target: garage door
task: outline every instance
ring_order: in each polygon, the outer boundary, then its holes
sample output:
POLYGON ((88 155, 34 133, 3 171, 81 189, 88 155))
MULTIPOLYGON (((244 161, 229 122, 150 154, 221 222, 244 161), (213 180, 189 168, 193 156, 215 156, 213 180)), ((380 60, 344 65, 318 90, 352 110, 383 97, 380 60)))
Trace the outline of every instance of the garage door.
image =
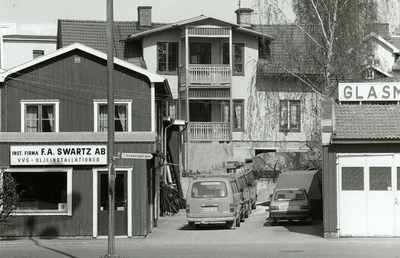
POLYGON ((338 157, 338 177, 337 181, 338 189, 338 227, 340 236, 397 236, 400 234, 399 223, 400 210, 398 202, 399 198, 397 185, 398 171, 400 166, 395 163, 400 157, 398 154, 372 155, 358 154, 360 155, 348 154, 340 154, 338 157))

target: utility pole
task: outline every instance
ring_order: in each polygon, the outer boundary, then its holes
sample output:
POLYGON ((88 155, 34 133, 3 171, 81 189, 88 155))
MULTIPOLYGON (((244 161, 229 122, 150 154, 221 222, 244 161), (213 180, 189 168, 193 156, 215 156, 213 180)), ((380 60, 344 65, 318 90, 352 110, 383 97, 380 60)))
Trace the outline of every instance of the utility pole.
POLYGON ((108 160, 108 198, 109 202, 108 209, 108 253, 105 257, 119 257, 115 255, 115 247, 114 224, 115 220, 114 216, 115 212, 115 176, 116 178, 114 163, 114 138, 115 124, 114 117, 115 113, 114 100, 114 53, 113 49, 114 43, 113 18, 113 0, 107 0, 107 91, 108 113, 108 144, 107 148, 108 160))

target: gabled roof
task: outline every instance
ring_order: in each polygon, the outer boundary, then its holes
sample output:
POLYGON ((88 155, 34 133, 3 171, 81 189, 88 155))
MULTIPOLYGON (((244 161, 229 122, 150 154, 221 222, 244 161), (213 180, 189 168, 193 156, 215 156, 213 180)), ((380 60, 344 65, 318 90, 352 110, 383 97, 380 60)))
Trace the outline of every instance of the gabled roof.
POLYGON ((378 41, 385 45, 392 50, 393 53, 398 54, 400 53, 400 52, 399 48, 398 48, 382 37, 378 35, 373 32, 370 35, 371 37, 376 39, 378 41))
MULTIPOLYGON (((107 54, 79 43, 74 43, 76 44, 69 45, 46 55, 41 56, 34 59, 30 61, 10 69, 5 72, 0 74, 0 82, 4 82, 7 76, 33 66, 61 55, 63 54, 77 49, 93 55, 97 57, 102 59, 107 60, 107 54)), ((148 78, 150 82, 155 83, 162 83, 166 89, 168 96, 172 98, 172 95, 168 83, 167 79, 159 75, 152 73, 147 70, 128 62, 115 57, 114 58, 114 64, 118 65, 138 73, 143 75, 148 78)))
POLYGON ((400 105, 342 105, 335 105, 334 117, 336 134, 335 132, 332 136, 332 140, 381 140, 400 139, 400 105))
POLYGON ((242 27, 237 24, 234 24, 210 17, 204 16, 205 15, 201 15, 199 16, 184 20, 169 24, 159 27, 144 31, 135 33, 131 33, 127 38, 128 43, 130 41, 139 39, 148 35, 175 28, 181 28, 184 26, 203 21, 210 20, 218 23, 222 25, 228 26, 238 30, 239 31, 258 37, 261 37, 272 38, 272 37, 266 34, 258 32, 258 31, 242 27))

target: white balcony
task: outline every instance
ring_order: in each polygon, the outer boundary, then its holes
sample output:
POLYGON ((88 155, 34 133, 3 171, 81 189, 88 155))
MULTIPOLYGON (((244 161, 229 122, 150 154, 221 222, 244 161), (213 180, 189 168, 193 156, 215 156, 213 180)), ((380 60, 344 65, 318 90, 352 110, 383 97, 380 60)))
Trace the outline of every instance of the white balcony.
POLYGON ((231 82, 231 70, 229 65, 202 65, 196 64, 198 65, 189 65, 187 72, 185 67, 181 67, 180 71, 181 81, 181 85, 196 86, 230 86, 231 82))
POLYGON ((230 128, 230 123, 222 122, 190 122, 189 125, 189 136, 190 140, 211 140, 226 141, 230 141, 231 137, 230 128))

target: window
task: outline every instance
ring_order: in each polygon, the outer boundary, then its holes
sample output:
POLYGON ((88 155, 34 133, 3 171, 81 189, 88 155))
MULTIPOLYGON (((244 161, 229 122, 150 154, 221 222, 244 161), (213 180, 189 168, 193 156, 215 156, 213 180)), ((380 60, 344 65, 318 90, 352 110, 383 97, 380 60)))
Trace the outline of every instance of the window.
POLYGON ((295 131, 299 132, 300 130, 300 120, 301 122, 300 115, 300 101, 298 100, 280 100, 280 131, 286 132, 289 131, 295 131))
POLYGON ((365 79, 374 79, 375 77, 375 73, 373 68, 370 68, 366 70, 365 73, 365 79))
POLYGON ((166 42, 159 42, 161 43, 157 43, 158 65, 158 72, 161 73, 175 73, 177 72, 178 62, 178 43, 166 42))
POLYGON ((14 168, 9 170, 11 175, 17 182, 17 191, 19 194, 19 201, 16 205, 15 214, 20 215, 49 215, 53 214, 58 215, 67 215, 72 216, 72 168, 52 168, 34 169, 14 168))
POLYGON ((211 64, 211 44, 207 43, 191 43, 190 46, 190 63, 193 64, 211 64))
MULTIPOLYGON (((115 101, 115 117, 114 115, 115 123, 115 132, 129 132, 132 130, 131 125, 131 101, 115 101)), ((94 112, 95 116, 94 123, 94 132, 108 132, 108 106, 107 101, 94 101, 94 112)))
POLYGON ((59 128, 58 129, 59 120, 58 116, 59 110, 59 101, 21 101, 21 132, 58 132, 59 128))
MULTIPOLYGON (((242 43, 237 43, 233 44, 233 75, 244 75, 244 44, 242 43)), ((223 64, 229 64, 229 44, 224 42, 223 47, 223 64)))
POLYGON ((234 115, 233 116, 233 130, 236 131, 243 131, 244 129, 244 100, 233 100, 234 115))
POLYGON ((44 55, 44 50, 33 50, 33 59, 35 59, 36 58, 44 55))

